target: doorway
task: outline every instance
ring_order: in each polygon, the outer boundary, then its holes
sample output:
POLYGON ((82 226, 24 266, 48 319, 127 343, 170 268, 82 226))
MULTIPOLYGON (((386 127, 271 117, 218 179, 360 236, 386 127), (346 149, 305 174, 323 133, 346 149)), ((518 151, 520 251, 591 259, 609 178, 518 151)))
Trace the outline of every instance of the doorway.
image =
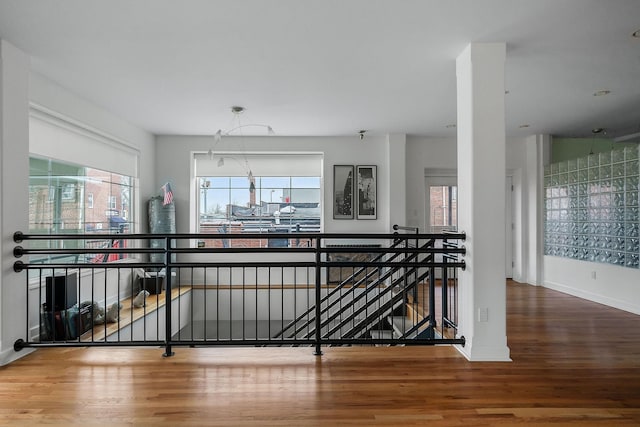
MULTIPOLYGON (((430 233, 440 233, 443 231, 458 231, 457 188, 457 176, 427 176, 425 179, 425 190, 426 188, 425 200, 426 204, 425 209, 425 232, 430 233)), ((512 248, 513 244, 512 193, 513 189, 511 176, 507 176, 505 180, 505 277, 512 278, 513 274, 513 252, 512 248)))

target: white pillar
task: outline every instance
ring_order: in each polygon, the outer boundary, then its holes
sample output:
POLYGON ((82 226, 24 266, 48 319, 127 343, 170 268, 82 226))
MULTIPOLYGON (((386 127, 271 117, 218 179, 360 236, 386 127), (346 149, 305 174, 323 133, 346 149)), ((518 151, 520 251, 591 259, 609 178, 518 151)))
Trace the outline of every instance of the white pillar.
POLYGON ((28 114, 29 104, 28 99, 29 57, 4 40, 0 40, 0 172, 2 179, 0 187, 0 231, 2 238, 0 257, 2 268, 0 275, 0 366, 28 353, 25 349, 18 353, 13 350, 13 343, 19 338, 26 338, 26 288, 25 273, 15 273, 12 268, 14 262, 13 249, 15 245, 12 238, 14 231, 28 232, 28 189, 29 165, 28 114))
POLYGON ((550 145, 550 135, 535 135, 528 138, 525 143, 526 163, 525 190, 524 195, 527 210, 526 237, 527 244, 525 258, 525 281, 532 285, 543 285, 543 259, 544 253, 543 230, 543 205, 544 201, 543 192, 543 171, 546 154, 550 145))
POLYGON ((471 44, 457 57, 457 95, 458 221, 460 230, 467 233, 467 239, 464 243, 467 250, 466 260, 467 268, 459 275, 459 335, 466 337, 466 345, 457 348, 471 361, 510 361, 506 333, 506 283, 504 262, 505 256, 505 200, 504 185, 506 173, 505 126, 505 105, 504 101, 506 44, 502 43, 471 44))
POLYGON ((389 212, 389 218, 388 231, 393 232, 392 227, 394 224, 407 225, 406 206, 406 134, 389 134, 386 141, 388 180, 389 178, 389 202, 388 206, 389 212))

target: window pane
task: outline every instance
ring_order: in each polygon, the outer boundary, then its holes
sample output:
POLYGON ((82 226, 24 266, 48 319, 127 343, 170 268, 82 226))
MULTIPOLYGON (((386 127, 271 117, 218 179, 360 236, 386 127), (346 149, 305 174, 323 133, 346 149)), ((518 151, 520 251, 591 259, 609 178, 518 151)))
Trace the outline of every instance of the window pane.
POLYGON ((248 178, 246 177, 230 177, 231 184, 231 188, 244 188, 249 189, 250 183, 248 178))
MULTIPOLYGON (((131 221, 132 215, 133 182, 132 178, 91 168, 86 168, 46 159, 30 158, 29 215, 29 232, 34 233, 124 233, 134 231, 131 221)), ((42 244, 54 247, 102 249, 112 247, 124 247, 126 240, 114 241, 97 238, 84 241, 57 241, 42 244)), ((123 255, 109 255, 95 253, 77 261, 84 262, 106 262, 121 258, 123 255)), ((55 262, 75 261, 75 256, 69 259, 44 255, 31 257, 32 262, 55 262)))
POLYGON ((275 188, 289 188, 291 179, 290 177, 262 177, 261 183, 262 187, 275 188))
POLYGON ((296 188, 320 188, 320 177, 291 177, 292 182, 291 187, 296 188))
POLYGON ((217 218, 227 218, 227 206, 229 203, 229 189, 227 188, 222 189, 216 188, 201 189, 200 210, 201 216, 205 215, 217 218))
POLYGON ((283 199, 284 190, 281 188, 263 188, 260 190, 260 194, 259 201, 267 203, 280 203, 283 199))
POLYGON ((204 178, 201 178, 201 186, 209 188, 229 188, 230 184, 230 180, 229 177, 208 177, 204 178))
POLYGON ((429 191, 430 193, 430 224, 432 232, 439 232, 445 229, 454 230, 457 228, 457 186, 431 186, 429 191))

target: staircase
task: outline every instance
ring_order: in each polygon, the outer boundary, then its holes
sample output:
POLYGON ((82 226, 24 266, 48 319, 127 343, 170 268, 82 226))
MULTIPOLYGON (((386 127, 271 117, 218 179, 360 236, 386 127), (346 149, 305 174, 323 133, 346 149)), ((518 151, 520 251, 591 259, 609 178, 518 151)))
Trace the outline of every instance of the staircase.
MULTIPOLYGON (((371 267, 361 267, 339 284, 320 300, 321 334, 324 339, 408 339, 433 338, 434 330, 433 322, 419 314, 411 302, 413 295, 417 293, 417 285, 430 279, 430 270, 419 268, 419 262, 429 262, 433 260, 433 254, 404 253, 393 250, 402 242, 396 242, 389 248, 389 252, 380 254, 371 262, 384 262, 390 265, 384 269, 376 270, 375 278, 371 277, 371 267), (404 262, 405 266, 393 266, 394 262, 404 262), (405 263, 416 263, 416 267, 407 267, 405 263)), ((316 333, 316 309, 315 305, 278 332, 273 338, 306 339, 314 337, 316 333)), ((429 240, 418 248, 423 250, 434 246, 433 240, 429 240)))

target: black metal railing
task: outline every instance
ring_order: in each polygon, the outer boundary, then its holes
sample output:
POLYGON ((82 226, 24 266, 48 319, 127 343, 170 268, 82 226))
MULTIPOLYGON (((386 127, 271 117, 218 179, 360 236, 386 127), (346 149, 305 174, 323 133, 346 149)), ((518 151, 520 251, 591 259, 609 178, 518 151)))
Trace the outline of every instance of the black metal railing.
POLYGON ((25 338, 16 342, 15 348, 58 346, 164 346, 166 355, 172 355, 172 346, 243 345, 306 345, 314 347, 317 355, 325 345, 371 345, 464 344, 464 337, 457 336, 455 296, 448 285, 451 272, 464 267, 464 246, 451 244, 465 239, 465 234, 421 234, 417 230, 410 234, 366 234, 296 233, 296 240, 311 242, 303 246, 292 245, 291 234, 270 233, 267 237, 287 244, 246 247, 265 240, 265 234, 160 234, 100 235, 102 239, 126 239, 126 244, 99 250, 107 256, 117 254, 125 257, 114 262, 61 262, 56 260, 87 260, 86 253, 95 253, 95 248, 47 249, 36 243, 44 241, 91 240, 93 235, 44 235, 15 233, 14 270, 25 273, 27 312, 25 338), (222 240, 235 244, 203 247, 198 242, 222 240), (149 254, 161 254, 162 262, 143 262, 149 254), (149 248, 149 240, 163 240, 162 247, 149 248), (441 293, 436 292, 436 277, 442 277, 441 293), (49 255, 49 263, 42 263, 42 255, 49 255), (438 305, 442 306, 442 314, 435 313, 438 305), (438 324, 451 332, 445 335, 438 324))

